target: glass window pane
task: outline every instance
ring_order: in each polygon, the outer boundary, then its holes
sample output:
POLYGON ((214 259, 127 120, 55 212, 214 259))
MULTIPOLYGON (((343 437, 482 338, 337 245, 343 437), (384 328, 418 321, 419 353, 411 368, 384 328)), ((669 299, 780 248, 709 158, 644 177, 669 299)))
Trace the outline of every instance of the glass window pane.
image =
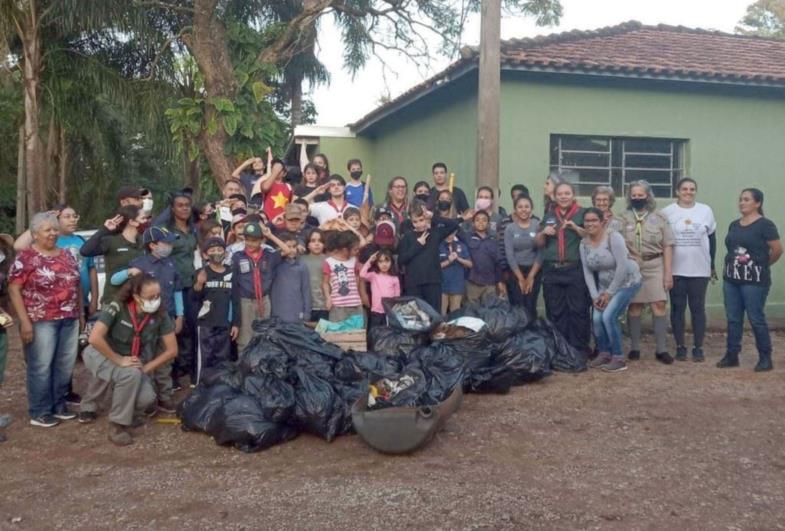
POLYGON ((610 139, 606 138, 596 137, 570 136, 562 136, 562 150, 596 151, 608 152, 609 150, 610 139))
POLYGON ((601 167, 605 168, 609 167, 609 155, 605 154, 579 153, 563 151, 562 154, 562 166, 565 167, 569 166, 588 167, 601 167))
POLYGON ((639 170, 628 170, 625 171, 625 182, 627 183, 638 180, 645 180, 653 185, 657 184, 671 186, 672 182, 672 176, 671 172, 667 171, 639 170))
POLYGON ((671 156, 649 155, 631 155, 627 154, 625 158, 625 167, 629 168, 654 169, 670 169, 671 165, 671 156))
POLYGON ((671 150, 671 140, 641 139, 624 139, 624 151, 627 153, 653 153, 670 154, 671 150))

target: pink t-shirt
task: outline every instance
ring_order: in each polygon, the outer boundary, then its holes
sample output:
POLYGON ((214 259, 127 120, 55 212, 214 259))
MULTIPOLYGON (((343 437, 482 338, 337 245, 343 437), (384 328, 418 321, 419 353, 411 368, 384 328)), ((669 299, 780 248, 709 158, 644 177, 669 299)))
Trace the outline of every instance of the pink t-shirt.
POLYGON ((325 259, 322 268, 323 273, 329 276, 331 300, 334 307, 353 307, 361 305, 361 300, 357 283, 356 272, 356 258, 351 258, 345 261, 341 261, 331 257, 325 259))
POLYGON ((385 313, 382 303, 383 298, 400 297, 400 282, 398 276, 389 274, 378 273, 369 271, 371 266, 370 259, 364 265, 360 273, 361 278, 368 280, 371 286, 371 311, 374 313, 385 313))

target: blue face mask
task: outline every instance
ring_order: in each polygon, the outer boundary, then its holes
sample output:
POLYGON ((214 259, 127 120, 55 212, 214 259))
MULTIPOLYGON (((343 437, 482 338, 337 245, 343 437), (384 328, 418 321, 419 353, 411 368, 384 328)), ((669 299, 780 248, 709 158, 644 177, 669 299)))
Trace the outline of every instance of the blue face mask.
POLYGON ((173 249, 171 245, 165 244, 159 242, 155 247, 154 254, 160 258, 165 258, 171 255, 173 249))

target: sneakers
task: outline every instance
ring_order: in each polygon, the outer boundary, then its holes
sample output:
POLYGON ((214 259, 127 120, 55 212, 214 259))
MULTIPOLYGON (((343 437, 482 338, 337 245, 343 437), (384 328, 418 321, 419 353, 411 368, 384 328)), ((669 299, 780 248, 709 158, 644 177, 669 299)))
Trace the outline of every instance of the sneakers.
POLYGON ((693 347, 692 352, 692 358, 693 362, 703 362, 705 361, 705 357, 702 348, 697 347, 693 347))
POLYGON ((114 444, 118 446, 127 446, 133 443, 133 438, 126 427, 115 423, 110 423, 110 432, 108 437, 110 441, 114 444))
POLYGON ((81 424, 89 424, 94 422, 97 420, 97 416, 96 412, 88 411, 81 411, 78 416, 78 422, 81 424))
POLYGON ((164 399, 158 401, 158 410, 164 413, 171 414, 175 413, 176 407, 171 399, 164 399))
POLYGON ((773 366, 770 355, 760 355, 759 360, 754 368, 754 372, 762 372, 771 371, 773 368, 773 366))
POLYGON ((640 351, 636 350, 630 350, 628 354, 628 359, 631 361, 639 360, 640 358, 640 351))
POLYGON ((78 407, 81 403, 81 396, 71 390, 66 396, 66 403, 73 407, 78 407))
POLYGON ((627 365, 622 358, 612 358, 609 362, 601 366, 601 370, 605 372, 621 372, 627 370, 627 365))
POLYGON ((716 365, 717 368, 730 368, 739 366, 739 362, 738 353, 726 353, 725 355, 716 365))
POLYGON ((56 413, 53 415, 56 419, 61 420, 71 420, 77 418, 78 414, 64 410, 56 413))
POLYGON ((143 416, 137 416, 135 415, 132 420, 132 422, 130 426, 127 427, 132 428, 139 428, 143 426, 147 423, 147 419, 143 416))
POLYGON ((47 414, 34 418, 30 419, 29 423, 33 426, 48 428, 56 426, 61 422, 52 415, 47 414))
POLYGON ((599 368, 607 363, 611 362, 611 358, 610 354, 604 353, 597 355, 589 364, 589 368, 599 368))
POLYGON ((674 360, 672 356, 667 352, 661 352, 655 354, 656 359, 664 364, 668 365, 673 363, 674 360))
MULTIPOLYGON (((676 350, 675 360, 678 361, 687 361, 687 350, 685 346, 678 346, 676 350)), ((694 354, 694 349, 693 352, 694 354)))

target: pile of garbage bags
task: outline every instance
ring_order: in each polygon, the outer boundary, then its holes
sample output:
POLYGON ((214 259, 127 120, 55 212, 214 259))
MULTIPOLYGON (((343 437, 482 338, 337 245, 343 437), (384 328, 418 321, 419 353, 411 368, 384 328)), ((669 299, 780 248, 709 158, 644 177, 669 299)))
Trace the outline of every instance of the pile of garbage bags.
POLYGON ((488 393, 507 393, 512 386, 540 380, 555 370, 573 372, 586 370, 586 358, 566 343, 563 337, 545 320, 531 321, 524 310, 512 307, 503 299, 491 298, 469 305, 444 319, 421 299, 402 298, 384 300, 390 326, 371 329, 369 352, 344 351, 336 345, 325 342, 317 332, 301 324, 283 323, 274 319, 254 322, 255 336, 236 361, 203 370, 201 382, 178 408, 182 430, 208 433, 219 445, 229 445, 246 452, 259 451, 292 439, 302 432, 311 433, 328 441, 353 431, 351 407, 359 398, 368 395, 370 408, 435 405, 445 400, 458 384, 467 392, 488 393))

